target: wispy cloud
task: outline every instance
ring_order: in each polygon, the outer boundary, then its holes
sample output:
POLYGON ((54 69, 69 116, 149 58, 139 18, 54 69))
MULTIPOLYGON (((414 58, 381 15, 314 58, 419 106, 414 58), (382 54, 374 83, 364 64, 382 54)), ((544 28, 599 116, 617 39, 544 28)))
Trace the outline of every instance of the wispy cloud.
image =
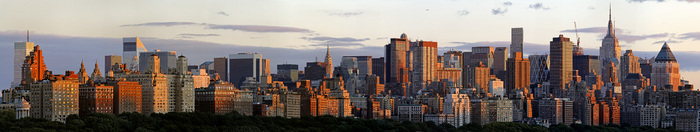
POLYGON ((359 46, 361 47, 364 45, 360 43, 351 43, 341 42, 337 42, 335 43, 320 43, 312 44, 309 46, 326 47, 328 44, 328 46, 333 47, 355 47, 359 46))
POLYGON ((363 41, 370 40, 370 38, 359 38, 343 37, 339 38, 333 37, 324 37, 321 36, 317 37, 301 37, 301 39, 303 39, 311 41, 319 41, 324 42, 328 41, 333 42, 359 42, 363 41))
POLYGON ((321 12, 323 12, 330 16, 334 16, 347 17, 361 15, 365 13, 361 11, 351 11, 335 10, 324 10, 321 12))
POLYGON ((254 25, 224 25, 210 24, 206 27, 209 29, 217 29, 230 30, 237 31, 258 32, 310 32, 310 30, 301 28, 292 27, 274 26, 254 25))
POLYGON ((196 34, 185 33, 181 34, 176 35, 180 38, 188 38, 201 37, 216 36, 221 36, 218 34, 196 34))
POLYGON ((494 15, 501 15, 505 14, 508 10, 508 6, 511 6, 512 4, 512 2, 503 2, 502 5, 504 7, 495 8, 491 10, 491 13, 494 15))
POLYGON ((534 4, 529 5, 529 9, 530 8, 537 10, 541 10, 540 9, 544 10, 548 10, 551 8, 543 6, 543 4, 541 3, 536 3, 534 4))
POLYGON ((617 34, 616 36, 618 39, 628 43, 632 43, 636 41, 648 39, 657 38, 663 38, 669 36, 669 33, 657 33, 657 34, 639 35, 635 35, 621 34, 617 34))
MULTIPOLYGON (((578 28, 578 32, 581 33, 607 33, 607 27, 591 27, 587 28, 578 28)), ((574 29, 565 29, 567 30, 562 30, 559 32, 567 32, 572 33, 577 31, 574 29)), ((625 30, 619 28, 615 28, 615 29, 617 33, 624 32, 625 30)))
POLYGON ((512 2, 504 2, 503 5, 506 6, 511 6, 512 4, 512 2))
POLYGON ((592 6, 590 6, 586 9, 590 10, 594 10, 596 8, 592 6))
POLYGON ((467 10, 459 10, 461 11, 457 11, 457 15, 462 16, 466 16, 471 13, 467 10))
POLYGON ((504 9, 500 8, 495 8, 497 9, 492 9, 492 14, 495 15, 501 15, 507 12, 508 11, 507 8, 502 8, 504 9))
POLYGON ((229 16, 229 14, 225 12, 221 11, 222 12, 217 12, 218 15, 227 16, 229 16))
POLYGON ((177 26, 194 25, 206 25, 206 23, 202 23, 186 22, 147 22, 149 23, 132 24, 120 25, 120 27, 140 26, 163 26, 167 27, 172 26, 177 26))
POLYGON ((688 32, 690 33, 685 33, 680 35, 679 39, 692 39, 693 41, 700 40, 700 32, 688 32))
POLYGON ((167 27, 174 26, 203 26, 207 29, 218 29, 238 31, 255 32, 311 32, 310 30, 301 28, 293 27, 276 26, 258 25, 229 25, 211 24, 205 23, 183 22, 150 22, 148 23, 132 24, 122 25, 119 27, 142 26, 163 26, 167 27))

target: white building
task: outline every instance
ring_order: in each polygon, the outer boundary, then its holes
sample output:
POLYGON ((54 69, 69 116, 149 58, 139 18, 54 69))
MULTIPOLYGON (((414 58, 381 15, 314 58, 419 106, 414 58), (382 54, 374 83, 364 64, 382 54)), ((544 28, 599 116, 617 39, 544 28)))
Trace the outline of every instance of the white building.
POLYGON ((454 88, 450 89, 450 93, 444 97, 443 110, 443 114, 453 116, 453 118, 448 118, 451 120, 446 120, 445 124, 446 123, 448 123, 456 127, 459 127, 465 124, 471 123, 470 122, 470 100, 467 94, 464 94, 460 93, 460 90, 456 88, 454 88))

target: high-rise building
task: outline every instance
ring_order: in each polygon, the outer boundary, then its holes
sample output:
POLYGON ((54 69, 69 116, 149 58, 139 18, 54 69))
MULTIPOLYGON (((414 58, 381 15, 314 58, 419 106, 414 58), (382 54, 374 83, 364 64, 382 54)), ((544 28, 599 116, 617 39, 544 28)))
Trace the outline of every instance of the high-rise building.
MULTIPOLYGON (((538 114, 540 118, 549 120, 551 124, 557 124, 561 123, 569 125, 569 124, 573 123, 573 101, 572 101, 567 98, 544 98, 540 100, 539 99, 538 105, 538 114)), ((568 49, 571 50, 571 48, 568 49)))
POLYGON ((142 86, 138 82, 122 80, 117 80, 115 81, 109 82, 106 84, 113 87, 113 110, 114 114, 119 114, 127 112, 135 112, 142 113, 142 86))
POLYGON ((478 93, 487 93, 488 91, 488 86, 487 86, 490 79, 490 73, 489 68, 488 68, 484 65, 480 63, 477 63, 479 64, 473 67, 470 66, 466 67, 466 71, 464 71, 465 76, 463 80, 464 82, 463 84, 468 87, 471 87, 476 88, 478 93))
POLYGON ((443 54, 443 68, 462 68, 464 64, 463 63, 463 52, 459 51, 448 51, 443 54))
POLYGON ((322 80, 325 75, 325 70, 326 64, 322 62, 307 62, 306 65, 306 67, 304 67, 304 79, 311 80, 322 80))
MULTIPOLYGON (((605 65, 608 65, 608 63, 614 63, 615 67, 619 69, 619 61, 621 53, 621 49, 618 43, 618 39, 616 38, 615 33, 613 22, 611 19, 611 12, 610 10, 607 32, 606 36, 603 38, 602 45, 600 48, 600 57, 599 57, 602 70, 600 71, 605 71, 605 65)), ((610 76, 603 73, 602 75, 603 77, 608 76, 610 76)), ((603 81, 608 84, 608 81, 604 79, 603 81)))
MULTIPOLYGON (((359 78, 364 78, 368 75, 373 73, 373 61, 372 56, 344 56, 342 57, 341 66, 341 72, 343 69, 350 70, 348 69, 353 69, 357 71, 356 73, 358 74, 359 78)), ((345 76, 343 77, 349 77, 347 76, 343 75, 345 76)), ((342 71, 345 72, 347 71, 342 71)))
POLYGON ((143 44, 138 37, 130 37, 126 38, 123 38, 123 52, 122 61, 121 61, 123 64, 127 64, 127 69, 133 71, 139 70, 139 65, 140 61, 139 60, 140 52, 147 52, 147 50, 143 44))
POLYGON ((28 84, 33 83, 37 81, 43 80, 47 70, 46 65, 44 62, 44 59, 42 50, 40 50, 40 46, 36 45, 27 57, 25 58, 21 68, 22 68, 22 83, 20 84, 28 84))
POLYGON ((529 59, 524 59, 521 52, 512 52, 514 53, 513 57, 508 59, 507 64, 507 76, 505 82, 506 80, 506 93, 509 97, 511 96, 515 96, 517 93, 517 91, 521 91, 524 89, 528 88, 530 85, 530 63, 529 59))
POLYGON ((235 94, 237 90, 233 85, 223 82, 221 83, 214 83, 205 88, 199 88, 195 90, 195 100, 196 108, 195 106, 196 111, 203 112, 219 114, 225 114, 229 113, 234 110, 234 105, 238 102, 234 102, 235 98, 235 94))
POLYGON ((653 69, 651 75, 651 85, 655 86, 658 88, 664 88, 668 85, 670 85, 672 89, 677 90, 677 87, 682 85, 681 84, 679 70, 679 66, 674 55, 671 50, 668 44, 664 43, 664 44, 657 56, 652 65, 653 69))
POLYGON ((219 75, 221 80, 225 81, 229 81, 229 67, 228 69, 229 63, 229 59, 226 57, 220 57, 218 58, 214 58, 213 64, 214 66, 214 71, 212 74, 212 76, 216 76, 213 74, 217 74, 219 75))
POLYGON ((659 128, 661 120, 665 115, 664 114, 666 110, 664 106, 654 105, 646 105, 640 108, 640 126, 649 126, 653 128, 659 128))
POLYGON ((22 68, 23 65, 27 56, 30 56, 30 52, 34 51, 34 43, 32 42, 15 42, 14 45, 14 79, 12 83, 10 84, 14 87, 19 86, 22 82, 23 71, 22 68))
POLYGON ((113 113, 113 86, 107 86, 98 84, 91 86, 79 86, 79 114, 82 115, 87 115, 93 113, 99 113, 108 114, 113 113))
POLYGON ((295 82, 299 80, 299 69, 297 64, 281 64, 277 65, 277 75, 284 79, 280 81, 288 81, 295 82))
POLYGON ((398 38, 391 38, 390 43, 385 46, 386 62, 385 64, 386 68, 385 77, 387 83, 402 83, 409 82, 409 74, 410 68, 412 61, 409 60, 410 53, 409 49, 410 43, 405 33, 398 38))
POLYGON ((373 74, 379 77, 381 85, 385 83, 385 59, 384 57, 380 57, 378 58, 372 58, 372 74, 373 74))
POLYGON ((620 67, 619 77, 619 81, 617 82, 623 82, 629 74, 637 73, 641 73, 641 70, 639 61, 639 57, 635 56, 634 55, 632 51, 633 50, 626 50, 625 54, 622 56, 620 62, 622 63, 618 66, 620 67))
MULTIPOLYGON (((493 61, 494 59, 493 66, 493 73, 491 74, 497 75, 501 72, 506 70, 506 62, 508 59, 509 58, 508 53, 508 48, 506 47, 496 47, 494 52, 493 61)), ((516 53, 514 52, 511 53, 514 54, 516 53)), ((500 78, 503 79, 505 78, 500 78)), ((510 55, 512 56, 514 55, 510 55)))
POLYGON ((445 121, 450 124, 457 127, 470 123, 470 100, 467 94, 463 94, 458 91, 461 89, 455 88, 451 88, 449 94, 445 95, 444 99, 443 108, 443 113, 447 115, 452 115, 455 117, 453 118, 449 118, 453 120, 445 121))
POLYGON ((151 54, 147 61, 146 66, 144 71, 139 74, 131 74, 126 77, 127 81, 134 81, 139 83, 142 87, 142 103, 142 108, 141 112, 144 114, 149 115, 153 113, 167 113, 170 107, 168 106, 170 105, 168 96, 171 95, 168 86, 169 86, 166 75, 161 72, 159 55, 151 54))
POLYGON ((168 94, 169 112, 194 112, 195 108, 194 81, 191 73, 187 71, 188 60, 185 56, 181 55, 182 56, 178 56, 175 69, 170 72, 167 76, 168 90, 168 94))
POLYGON ((106 55, 105 58, 104 62, 105 68, 104 66, 105 74, 104 72, 105 76, 112 68, 112 66, 116 64, 121 65, 122 63, 122 56, 114 55, 106 55))
POLYGON ((78 80, 80 84, 86 84, 86 82, 88 82, 89 77, 86 70, 83 62, 81 60, 81 66, 78 73, 78 80))
POLYGON ((368 78, 364 80, 368 81, 366 82, 367 86, 367 95, 373 95, 380 94, 384 93, 385 87, 385 85, 380 83, 379 77, 375 75, 371 75, 366 77, 368 78))
POLYGON ((677 115, 675 119, 676 126, 674 127, 678 130, 687 131, 700 131, 700 125, 698 125, 698 119, 700 119, 700 112, 696 109, 679 109, 677 115))
POLYGON ((480 47, 472 47, 472 50, 471 55, 469 60, 471 61, 469 65, 478 65, 479 63, 480 62, 488 68, 492 68, 494 60, 494 47, 486 46, 482 46, 480 47))
POLYGON ((511 28, 511 43, 510 47, 511 51, 511 55, 515 55, 512 53, 517 52, 523 52, 523 42, 524 35, 523 28, 521 27, 519 28, 511 28))
POLYGON ((549 77, 550 61, 548 53, 543 55, 532 55, 528 56, 530 63, 530 78, 531 84, 541 84, 546 81, 547 81, 549 77))
POLYGON ((327 51, 324 61, 326 65, 325 69, 325 73, 326 73, 324 77, 327 78, 332 78, 334 76, 333 72, 334 68, 333 66, 332 59, 329 48, 329 45, 327 45, 327 51))
POLYGON ((597 74, 601 74, 600 67, 600 61, 597 56, 591 55, 573 55, 573 70, 578 70, 578 76, 584 77, 594 72, 597 74))
MULTIPOLYGON (((571 42, 569 38, 564 37, 563 35, 559 35, 559 37, 554 38, 550 43, 550 52, 551 68, 549 74, 550 79, 548 80, 551 84, 550 88, 553 91, 565 91, 566 83, 571 82, 573 66, 572 61, 572 47, 573 43, 571 42)), ((560 93, 554 92, 556 97, 563 97, 564 93, 560 93)))
POLYGON ((177 53, 176 51, 166 51, 154 50, 156 51, 148 52, 140 52, 139 59, 139 71, 144 72, 146 66, 148 62, 148 57, 153 54, 157 55, 160 59, 160 69, 161 73, 166 74, 168 74, 173 71, 168 70, 176 67, 177 55, 176 57, 177 53))
POLYGON ((31 113, 31 117, 36 118, 42 118, 47 119, 53 121, 65 122, 67 117, 72 114, 79 114, 79 87, 77 82, 68 80, 60 80, 52 81, 46 80, 40 82, 29 84, 30 90, 31 95, 30 104, 32 104, 30 109, 31 113))
POLYGON ((242 87, 243 81, 245 81, 247 77, 253 77, 256 82, 261 82, 261 78, 264 71, 262 54, 254 53, 240 53, 236 54, 229 54, 229 62, 228 71, 229 81, 236 86, 242 87))
POLYGON ((414 45, 410 47, 413 54, 413 68, 412 81, 415 89, 410 92, 415 92, 419 89, 425 88, 428 83, 432 81, 436 81, 437 69, 437 46, 438 46, 437 42, 425 41, 419 41, 412 44, 414 45))

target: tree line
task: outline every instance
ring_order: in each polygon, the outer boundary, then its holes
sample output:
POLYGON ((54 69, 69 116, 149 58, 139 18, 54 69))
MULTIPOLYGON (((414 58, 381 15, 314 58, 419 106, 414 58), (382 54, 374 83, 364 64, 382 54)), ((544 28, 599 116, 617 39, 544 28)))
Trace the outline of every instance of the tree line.
POLYGON ((678 131, 671 128, 659 129, 648 127, 632 127, 628 125, 616 125, 594 126, 577 124, 567 125, 562 124, 552 125, 548 128, 543 126, 511 122, 498 122, 482 125, 472 123, 457 127, 445 123, 438 125, 432 122, 415 123, 411 122, 401 122, 393 120, 361 119, 349 117, 318 116, 314 117, 308 116, 297 118, 250 116, 242 115, 236 112, 220 115, 199 112, 181 113, 152 114, 148 116, 138 113, 123 113, 118 115, 98 113, 80 116, 70 115, 64 123, 43 119, 29 118, 15 119, 14 111, 0 111, 0 131, 98 131, 102 132, 143 131, 156 131, 173 132, 184 131, 188 132, 195 131, 241 131, 245 132, 268 131, 276 132, 281 131, 319 132, 338 131, 365 132, 374 131, 397 132, 415 131, 430 132, 456 132, 460 131, 485 132, 579 132, 593 131, 632 132, 644 131, 652 132, 669 132, 678 131))

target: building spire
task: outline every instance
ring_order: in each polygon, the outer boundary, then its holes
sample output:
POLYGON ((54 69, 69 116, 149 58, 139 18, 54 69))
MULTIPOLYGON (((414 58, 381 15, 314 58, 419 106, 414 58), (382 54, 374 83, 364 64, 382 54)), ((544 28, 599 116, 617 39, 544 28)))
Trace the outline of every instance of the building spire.
POLYGON ((326 76, 324 77, 328 78, 332 78, 333 74, 333 68, 332 59, 329 48, 329 42, 327 42, 327 53, 325 57, 326 69, 326 76))
POLYGON ((26 42, 29 42, 29 30, 27 30, 27 38, 26 42))

